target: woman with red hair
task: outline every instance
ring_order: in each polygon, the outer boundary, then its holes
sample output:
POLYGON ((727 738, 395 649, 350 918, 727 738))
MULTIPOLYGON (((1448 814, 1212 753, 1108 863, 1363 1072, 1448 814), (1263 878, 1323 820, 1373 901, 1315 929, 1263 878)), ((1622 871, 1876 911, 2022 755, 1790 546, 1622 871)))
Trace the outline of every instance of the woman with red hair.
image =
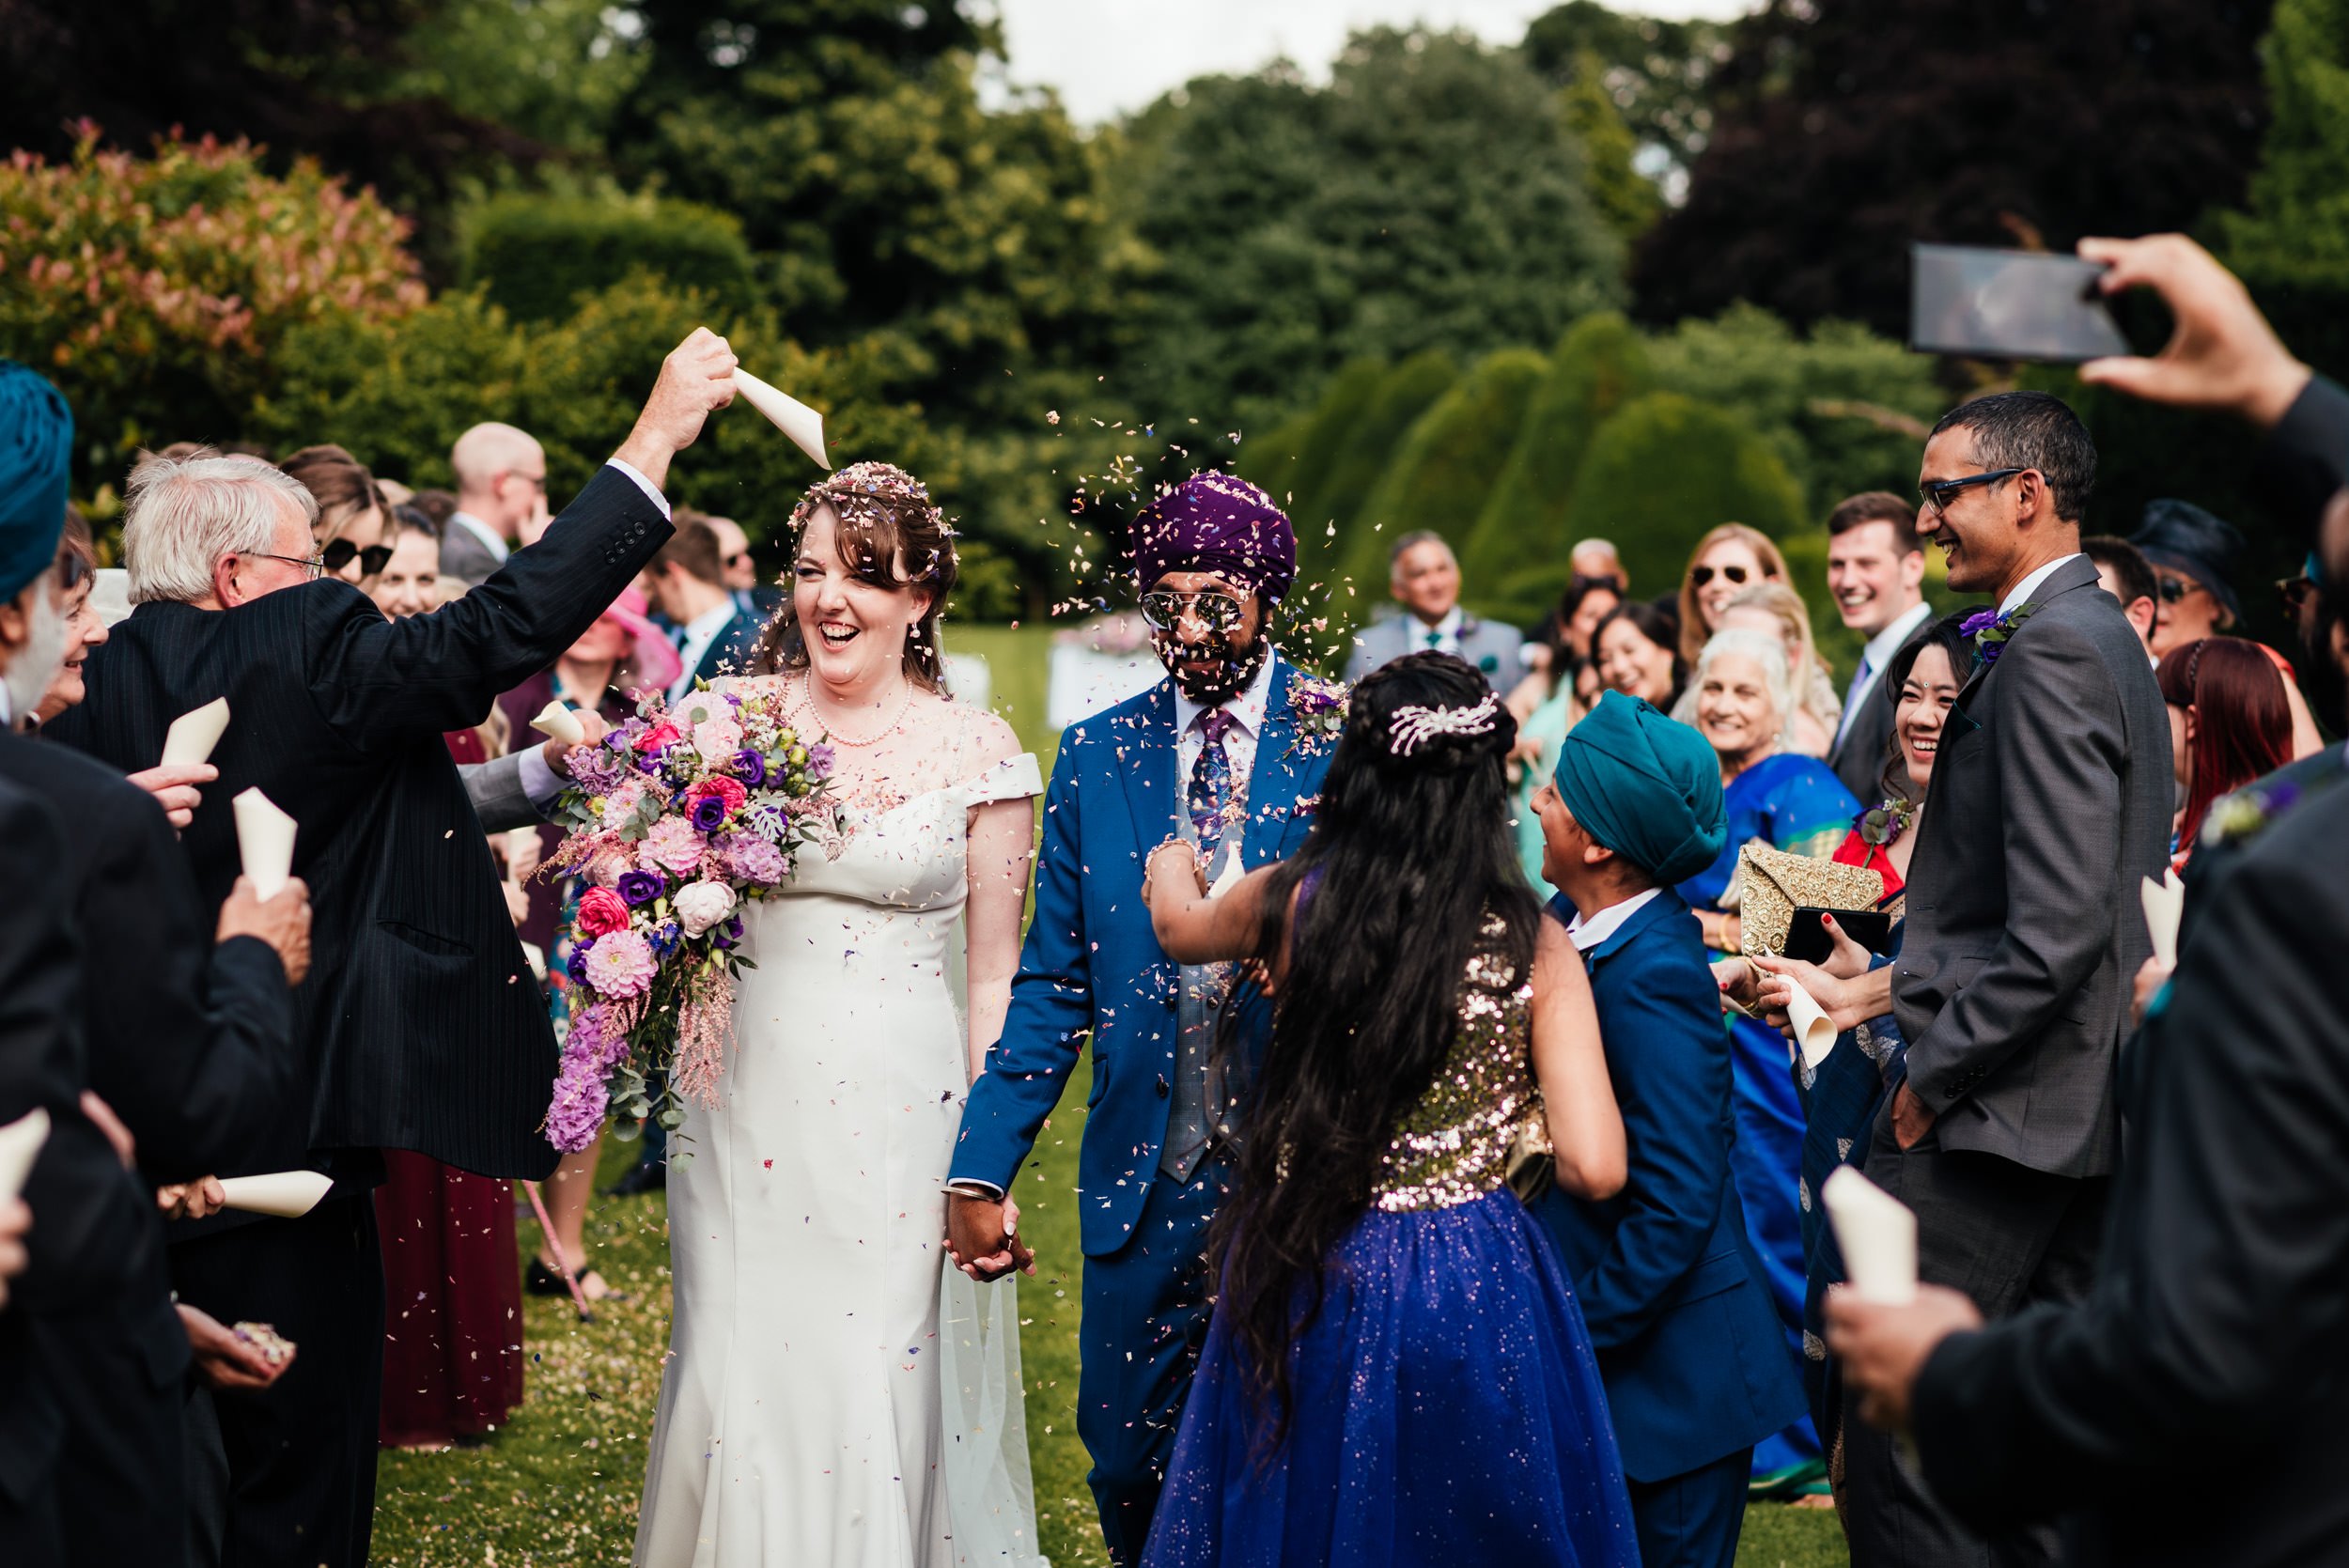
POLYGON ((2160 660, 2155 677, 2170 716, 2175 774, 2186 796, 2175 838, 2173 863, 2182 870, 2190 856, 2207 811, 2215 800, 2292 760, 2292 717, 2284 681, 2263 648, 2245 639, 2211 636, 2171 648, 2160 660))

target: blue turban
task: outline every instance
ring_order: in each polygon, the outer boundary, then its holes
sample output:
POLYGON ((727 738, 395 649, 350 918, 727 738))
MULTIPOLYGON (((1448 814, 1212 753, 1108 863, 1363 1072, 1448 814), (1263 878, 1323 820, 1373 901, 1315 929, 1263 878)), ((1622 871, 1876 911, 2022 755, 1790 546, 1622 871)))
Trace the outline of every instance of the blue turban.
POLYGON ((1728 835, 1719 757, 1709 743, 1693 728, 1672 720, 1641 699, 1609 691, 1595 708, 1565 735, 1552 782, 1567 810, 1596 842, 1650 874, 1658 885, 1671 886, 1698 874, 1717 861, 1728 835))
POLYGON ((73 427, 70 412, 61 394, 47 380, 18 362, 0 358, 0 601, 10 600, 54 564, 64 522, 73 427))
POLYGON ((1214 573, 1264 593, 1272 602, 1282 600, 1296 578, 1296 539, 1291 522, 1265 491, 1248 482, 1221 473, 1203 473, 1154 497, 1136 518, 1132 532, 1132 551, 1143 592, 1171 571, 1214 573))

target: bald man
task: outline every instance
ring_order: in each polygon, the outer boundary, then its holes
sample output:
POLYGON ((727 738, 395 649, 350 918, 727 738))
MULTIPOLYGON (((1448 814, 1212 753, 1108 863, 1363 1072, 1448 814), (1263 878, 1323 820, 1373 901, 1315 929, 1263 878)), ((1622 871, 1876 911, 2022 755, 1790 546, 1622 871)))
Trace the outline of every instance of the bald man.
POLYGON ((706 517, 703 520, 718 540, 723 582, 741 613, 763 625, 780 608, 782 597, 779 587, 761 583, 746 533, 735 520, 720 517, 706 517))
POLYGON ((502 566, 517 541, 527 542, 542 531, 547 516, 547 470, 543 448, 532 435, 509 425, 492 422, 474 426, 459 438, 450 453, 459 503, 444 534, 440 574, 477 586, 502 566))

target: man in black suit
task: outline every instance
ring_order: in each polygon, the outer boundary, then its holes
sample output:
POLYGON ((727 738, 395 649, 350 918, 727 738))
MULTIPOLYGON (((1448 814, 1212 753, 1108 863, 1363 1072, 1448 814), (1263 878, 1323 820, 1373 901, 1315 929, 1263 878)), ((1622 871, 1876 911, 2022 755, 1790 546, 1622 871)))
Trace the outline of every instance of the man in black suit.
MULTIPOLYGON (((2123 1058, 2128 1143, 2096 1287, 2084 1303, 2033 1312, 1987 1327, 1966 1296, 1927 1286, 1910 1308, 1831 1300, 1828 1337, 1871 1421, 1913 1430, 1927 1480, 1948 1506, 1986 1530, 2066 1514, 2070 1560, 2081 1564, 2220 1564, 2233 1568, 2337 1560, 2349 1527, 2349 1348, 2338 1329, 2349 1297, 2349 1195, 2339 1135, 2349 1120, 2349 1048, 2337 981, 2349 917, 2349 759, 2337 745, 2290 767, 2295 789, 2249 785, 2234 828, 2197 848, 2178 967, 2123 1058)), ((2330 490, 2303 629, 2322 664, 2349 664, 2343 598, 2349 571, 2349 393, 2310 374, 2277 343, 2238 283, 2198 247, 2177 237, 2082 243, 2082 253, 2113 264, 2107 287, 2155 286, 2179 323, 2159 359, 2097 362, 2089 377, 2159 401, 2232 411, 2274 432, 2263 473, 2283 514, 2306 522, 2330 490)))
POLYGON ((742 611, 724 582, 720 539, 709 520, 687 509, 677 517, 675 534, 655 556, 645 576, 655 606, 674 628, 682 668, 666 694, 673 704, 693 690, 695 679, 708 681, 742 670, 757 640, 761 623, 742 611))
POLYGON ((1881 675, 1903 648, 1933 625, 1933 612, 1921 592, 1925 562, 1913 506, 1897 495, 1878 490, 1854 495, 1838 504, 1828 518, 1828 583, 1844 626, 1867 640, 1843 700, 1841 722, 1826 761, 1858 800, 1872 805, 1885 798, 1895 694, 1883 691, 1881 675))
POLYGON ((86 701, 59 718, 52 733, 126 769, 151 762, 176 715, 224 695, 236 717, 211 758, 220 772, 182 840, 206 897, 225 896, 239 865, 229 798, 257 786, 300 824, 294 868, 314 890, 316 964, 295 997, 295 1030, 306 1055, 293 1107, 229 1174, 308 1167, 334 1177, 330 1195, 301 1219, 214 1219, 172 1248, 173 1277, 182 1297, 222 1322, 269 1320, 303 1348, 299 1361, 266 1393, 224 1395, 216 1402, 231 1475, 226 1549, 230 1561, 307 1567, 364 1563, 371 1521, 383 1294, 370 1201, 383 1146, 407 1148, 490 1177, 543 1177, 556 1158, 539 1131, 557 1059, 548 1020, 522 956, 488 849, 440 734, 478 722, 500 692, 555 660, 633 578, 670 532, 659 488, 710 411, 731 401, 734 358, 723 339, 701 330, 673 352, 629 441, 545 534, 462 599, 430 615, 388 621, 355 589, 317 577, 307 492, 267 465, 235 458, 148 463, 132 477, 124 544, 135 612, 86 663, 86 701))
MULTIPOLYGON (((2136 894, 2139 877, 2166 865, 2172 789, 2167 711, 2133 631, 2078 549, 2078 521, 2094 478, 2095 453, 2084 427, 2061 400, 2034 392, 1976 398, 1945 415, 1924 449, 1920 522, 1946 551, 1952 588, 1995 597, 1975 635, 1981 657, 1947 720, 1909 880, 1905 939, 1892 981, 1893 1006, 1908 1043, 1906 1079, 1872 1134, 1866 1174, 1917 1211, 1921 1277, 1962 1289, 1992 1318, 2042 1300, 2076 1301, 2089 1285, 2118 1138, 2110 1084, 2136 972, 2150 949, 2136 894)), ((2052 1538, 1979 1540, 1941 1511, 1901 1465, 1888 1437, 1849 1422, 1845 1446, 1847 1526, 1856 1562, 1925 1564, 2052 1560, 2052 1538)))

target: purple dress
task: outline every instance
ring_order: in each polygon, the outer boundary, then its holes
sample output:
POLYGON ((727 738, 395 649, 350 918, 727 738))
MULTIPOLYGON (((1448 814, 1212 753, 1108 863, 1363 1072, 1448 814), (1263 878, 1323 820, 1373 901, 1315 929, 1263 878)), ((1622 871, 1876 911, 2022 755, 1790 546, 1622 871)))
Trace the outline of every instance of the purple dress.
POLYGON ((1330 1563, 1457 1568, 1471 1563, 1637 1568, 1638 1543, 1601 1382, 1573 1291, 1548 1238, 1504 1183, 1506 1157, 1518 1128, 1542 1111, 1530 1066, 1532 986, 1464 986, 1456 1044, 1425 1094, 1397 1127, 1367 1209, 1330 1252, 1324 1307, 1292 1350, 1293 1421, 1283 1445, 1258 1464, 1245 1356, 1220 1310, 1212 1321, 1144 1557, 1145 1568, 1330 1563))

